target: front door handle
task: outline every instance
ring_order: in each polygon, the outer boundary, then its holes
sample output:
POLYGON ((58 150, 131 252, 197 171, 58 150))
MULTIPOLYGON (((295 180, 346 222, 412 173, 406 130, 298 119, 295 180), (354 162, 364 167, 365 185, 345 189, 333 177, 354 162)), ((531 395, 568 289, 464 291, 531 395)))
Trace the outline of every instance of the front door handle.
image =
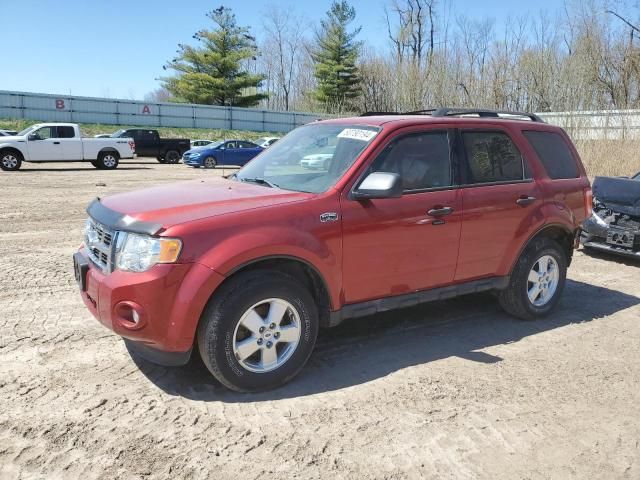
POLYGON ((536 199, 535 197, 522 195, 523 196, 519 197, 516 201, 516 205, 517 204, 521 206, 527 206, 533 203, 536 199))
POLYGON ((442 207, 438 206, 438 207, 431 209, 427 212, 429 214, 428 215, 436 217, 445 216, 450 214, 455 210, 451 207, 442 207))
POLYGON ((54 145, 58 145, 61 143, 58 141, 54 141, 53 143, 54 145))

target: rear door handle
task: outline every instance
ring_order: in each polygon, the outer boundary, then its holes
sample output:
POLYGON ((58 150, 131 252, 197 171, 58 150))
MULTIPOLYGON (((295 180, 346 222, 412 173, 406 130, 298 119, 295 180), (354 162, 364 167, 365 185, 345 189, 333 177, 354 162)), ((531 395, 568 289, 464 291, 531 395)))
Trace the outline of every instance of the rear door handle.
POLYGON ((531 196, 524 196, 525 195, 522 196, 516 200, 516 204, 520 205, 521 206, 527 206, 535 202, 536 198, 531 196))
POLYGON ((54 145, 58 145, 61 143, 58 141, 54 141, 53 143, 54 145))
POLYGON ((450 214, 455 210, 451 207, 446 206, 448 207, 439 207, 428 210, 428 215, 436 217, 445 216, 450 214))

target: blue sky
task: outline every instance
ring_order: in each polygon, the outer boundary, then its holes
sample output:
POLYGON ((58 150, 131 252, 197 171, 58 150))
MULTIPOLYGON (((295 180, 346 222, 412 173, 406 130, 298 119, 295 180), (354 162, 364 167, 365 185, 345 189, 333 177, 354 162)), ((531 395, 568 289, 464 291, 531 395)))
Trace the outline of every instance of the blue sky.
MULTIPOLYGON (((178 43, 188 43, 196 31, 209 25, 204 13, 220 5, 221 1, 199 0, 65 0, 56 2, 49 0, 0 0, 2 23, 3 72, 0 78, 0 89, 38 92, 139 99, 160 85, 155 79, 163 74, 162 65, 174 55, 178 43)), ((455 14, 462 13, 473 20, 490 16, 501 26, 509 16, 536 15, 542 8, 553 13, 562 7, 562 0, 539 0, 532 2, 505 0, 451 0, 455 14)), ((240 25, 252 26, 254 34, 259 36, 263 13, 272 5, 282 6, 317 23, 329 7, 331 0, 237 0, 223 3, 233 9, 240 25)), ((351 0, 357 11, 357 23, 363 26, 360 38, 380 48, 386 47, 383 10, 386 0, 351 0)))

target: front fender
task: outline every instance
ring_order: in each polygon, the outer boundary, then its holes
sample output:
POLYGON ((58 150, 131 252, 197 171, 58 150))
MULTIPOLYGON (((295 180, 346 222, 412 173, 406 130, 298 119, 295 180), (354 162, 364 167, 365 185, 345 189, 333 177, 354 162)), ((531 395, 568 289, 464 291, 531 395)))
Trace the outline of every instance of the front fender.
POLYGON ((26 145, 27 144, 21 145, 16 145, 16 143, 6 142, 4 143, 0 143, 0 150, 7 149, 12 149, 17 151, 21 153, 21 154, 25 160, 25 161, 28 160, 26 145))
POLYGON ((229 275, 246 265, 253 263, 262 259, 277 258, 287 258, 300 261, 314 268, 323 280, 330 297, 331 305, 335 306, 340 296, 340 265, 339 260, 333 252, 339 251, 339 245, 330 246, 331 239, 321 239, 304 230, 279 226, 279 227, 266 227, 253 229, 248 232, 239 233, 224 239, 210 250, 197 259, 198 262, 225 276, 229 275))

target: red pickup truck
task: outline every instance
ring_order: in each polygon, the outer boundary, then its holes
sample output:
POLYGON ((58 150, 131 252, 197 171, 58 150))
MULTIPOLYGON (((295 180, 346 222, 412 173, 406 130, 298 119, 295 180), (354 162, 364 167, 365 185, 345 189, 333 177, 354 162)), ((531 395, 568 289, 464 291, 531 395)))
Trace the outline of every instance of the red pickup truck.
POLYGON ((280 386, 298 373, 310 356, 320 327, 332 327, 345 319, 480 291, 494 290, 503 309, 527 321, 549 314, 559 301, 581 222, 591 214, 591 189, 579 156, 565 132, 529 114, 483 110, 442 109, 408 114, 385 114, 319 121, 294 130, 229 178, 212 178, 160 186, 98 199, 89 204, 83 245, 73 258, 83 301, 98 320, 124 338, 130 350, 151 361, 166 365, 184 365, 193 353, 201 356, 208 369, 223 385, 238 391, 258 391, 280 386), (310 170, 299 165, 302 158, 329 149, 334 154, 322 169, 310 170))

